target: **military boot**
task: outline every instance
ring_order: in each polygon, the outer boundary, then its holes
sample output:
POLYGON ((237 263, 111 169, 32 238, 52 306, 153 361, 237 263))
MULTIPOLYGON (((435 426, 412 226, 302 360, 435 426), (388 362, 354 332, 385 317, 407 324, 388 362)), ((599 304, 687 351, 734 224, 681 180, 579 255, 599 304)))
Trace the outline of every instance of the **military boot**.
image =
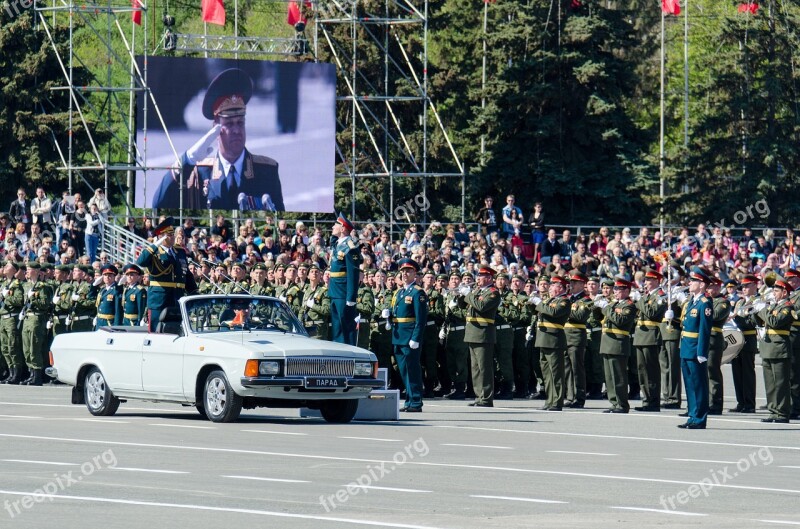
POLYGON ((494 398, 497 400, 513 400, 512 386, 509 381, 502 381, 499 386, 500 391, 496 395, 494 398))
POLYGON ((18 383, 21 385, 28 385, 28 383, 32 380, 33 376, 33 371, 35 370, 30 369, 26 369, 27 376, 18 383))
POLYGON ((0 384, 4 383, 11 375, 10 369, 6 369, 4 368, 0 374, 0 384))
POLYGON ((14 385, 18 385, 22 382, 24 373, 23 368, 17 367, 15 368, 11 368, 11 376, 5 381, 1 383, 5 384, 14 385))
POLYGON ((528 383, 520 382, 516 384, 515 390, 512 397, 519 399, 524 399, 528 398, 529 394, 528 383))
POLYGON ((43 372, 40 368, 35 370, 32 370, 32 374, 30 380, 24 385, 35 386, 43 386, 43 372))

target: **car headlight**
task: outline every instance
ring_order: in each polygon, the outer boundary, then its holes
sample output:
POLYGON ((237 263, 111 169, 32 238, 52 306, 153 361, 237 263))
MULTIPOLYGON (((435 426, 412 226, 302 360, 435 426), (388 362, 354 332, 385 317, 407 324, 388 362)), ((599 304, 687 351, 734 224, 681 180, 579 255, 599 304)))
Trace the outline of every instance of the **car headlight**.
POLYGON ((259 365, 259 375, 278 375, 280 372, 280 362, 276 361, 262 361, 259 365))
POLYGON ((354 376, 372 376, 372 362, 355 362, 354 376))

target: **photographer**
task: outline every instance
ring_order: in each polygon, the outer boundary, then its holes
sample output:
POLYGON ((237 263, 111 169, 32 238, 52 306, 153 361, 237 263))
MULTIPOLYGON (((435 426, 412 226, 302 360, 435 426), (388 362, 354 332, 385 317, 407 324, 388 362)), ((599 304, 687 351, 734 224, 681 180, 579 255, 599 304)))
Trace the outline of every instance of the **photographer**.
POLYGON ((94 262, 96 257, 100 241, 100 237, 102 233, 102 218, 96 203, 92 203, 90 206, 90 211, 86 217, 85 239, 86 249, 86 254, 88 255, 90 262, 94 262))

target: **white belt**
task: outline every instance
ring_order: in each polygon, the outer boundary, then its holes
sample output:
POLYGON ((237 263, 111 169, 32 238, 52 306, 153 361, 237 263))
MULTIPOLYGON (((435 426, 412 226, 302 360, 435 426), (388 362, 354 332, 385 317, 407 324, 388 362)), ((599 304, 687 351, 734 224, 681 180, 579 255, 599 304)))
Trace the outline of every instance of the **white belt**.
POLYGON ((507 324, 505 325, 496 326, 497 330, 510 329, 511 327, 512 326, 507 324))
POLYGON ((317 325, 324 323, 323 319, 318 321, 312 321, 306 322, 306 326, 317 325))
POLYGON ((437 323, 434 321, 428 321, 426 324, 426 326, 434 325, 437 323))
POLYGON ((20 314, 18 313, 12 313, 10 314, 1 315, 2 319, 7 319, 16 317, 20 314))
POLYGON ((465 326, 458 326, 450 328, 450 331, 454 331, 463 330, 465 329, 465 326))
POLYGON ((589 328, 588 331, 591 332, 598 332, 602 331, 602 327, 597 327, 599 328, 589 328))
POLYGON ((85 320, 92 319, 92 316, 77 316, 73 318, 72 317, 72 321, 80 321, 85 320))

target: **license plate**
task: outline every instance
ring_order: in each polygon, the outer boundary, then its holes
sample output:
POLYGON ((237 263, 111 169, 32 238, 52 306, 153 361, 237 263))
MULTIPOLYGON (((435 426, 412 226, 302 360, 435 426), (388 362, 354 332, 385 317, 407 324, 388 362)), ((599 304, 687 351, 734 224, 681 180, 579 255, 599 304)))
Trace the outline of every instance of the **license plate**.
POLYGON ((335 378, 330 377, 326 378, 306 378, 306 388, 313 388, 317 389, 326 388, 338 388, 345 387, 345 378, 335 378))

